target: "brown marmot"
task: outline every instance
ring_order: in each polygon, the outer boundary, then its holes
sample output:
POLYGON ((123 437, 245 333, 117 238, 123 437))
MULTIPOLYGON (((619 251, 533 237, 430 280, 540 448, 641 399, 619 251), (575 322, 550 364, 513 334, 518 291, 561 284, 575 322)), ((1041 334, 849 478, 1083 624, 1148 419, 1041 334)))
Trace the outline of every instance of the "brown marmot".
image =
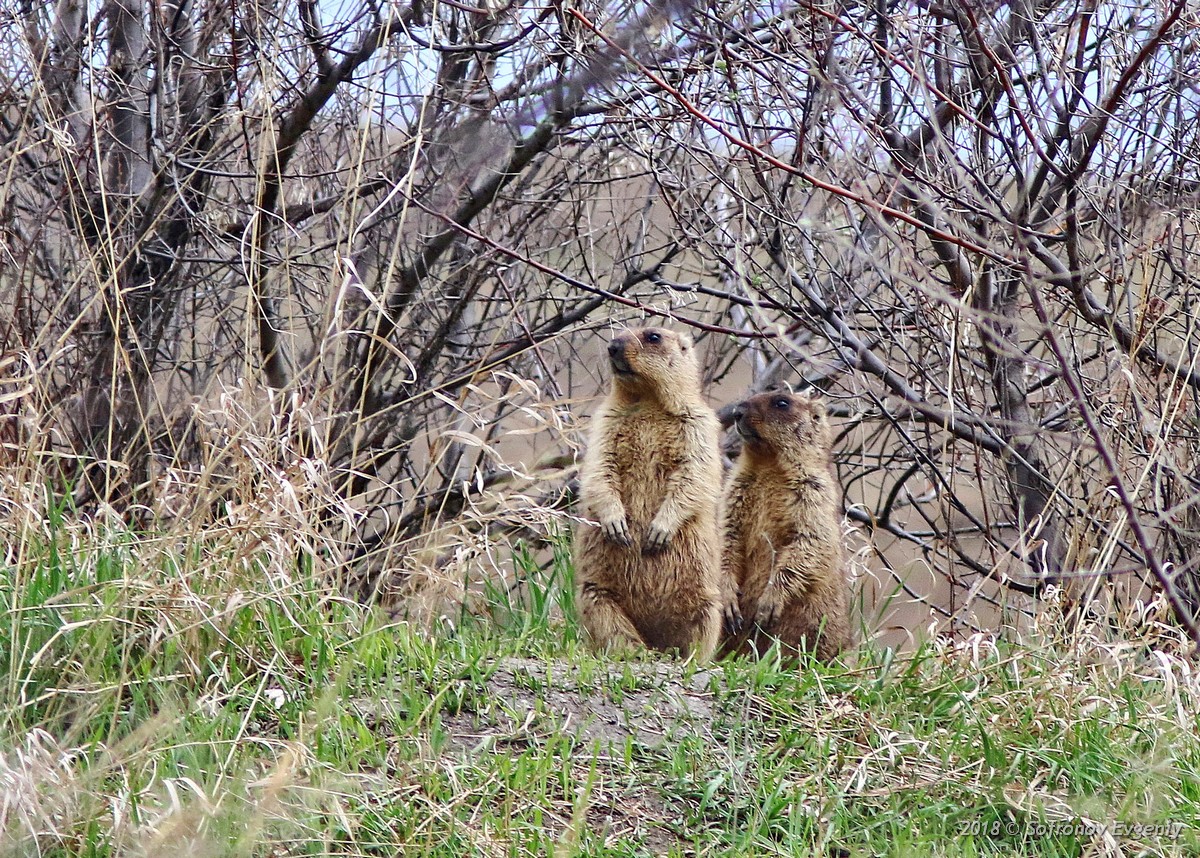
POLYGON ((579 527, 576 538, 577 603, 582 623, 597 648, 620 648, 639 645, 709 658, 720 638, 721 598, 734 599, 732 584, 721 588, 719 508, 720 495, 719 422, 700 394, 700 376, 695 347, 689 336, 654 327, 622 332, 607 347, 614 377, 610 391, 595 415, 579 478, 582 513, 595 521, 579 527))
POLYGON ((839 492, 831 466, 832 434, 824 402, 778 392, 752 396, 733 409, 734 425, 744 444, 724 494, 724 569, 741 590, 735 610, 726 609, 723 652, 762 653, 777 639, 787 655, 812 650, 821 660, 829 660, 851 642, 848 584, 844 569, 839 492))

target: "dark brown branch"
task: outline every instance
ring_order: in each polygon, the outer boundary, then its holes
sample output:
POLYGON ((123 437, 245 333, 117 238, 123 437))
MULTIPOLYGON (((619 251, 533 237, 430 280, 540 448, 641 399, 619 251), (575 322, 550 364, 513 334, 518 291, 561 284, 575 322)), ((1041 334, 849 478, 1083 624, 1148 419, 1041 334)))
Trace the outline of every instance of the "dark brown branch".
POLYGON ((794 289, 801 293, 824 323, 826 334, 849 366, 866 372, 882 381, 886 388, 903 399, 911 408, 929 417, 950 433, 998 456, 1006 446, 993 434, 987 434, 968 424, 959 416, 928 404, 921 395, 883 361, 846 321, 837 310, 825 302, 812 285, 794 271, 777 251, 771 250, 771 256, 776 265, 785 273, 794 289))
POLYGON ((1045 329, 1046 342, 1059 363, 1063 382, 1075 402, 1086 430, 1091 437, 1099 456, 1110 476, 1109 486, 1126 514, 1128 525, 1145 563, 1170 604, 1177 620, 1195 643, 1200 644, 1200 629, 1187 606, 1186 599, 1164 567, 1140 519, 1139 511, 1121 477, 1117 461, 1100 429, 1085 392, 1066 351, 1054 329, 1051 318, 1037 290, 1031 284, 1028 291, 1035 313, 1045 329))
POLYGON ((1185 0, 1175 0, 1168 14, 1134 59, 1122 72, 1121 76, 1101 105, 1081 127, 1073 133, 1069 164, 1046 190, 1031 221, 1032 229, 1043 230, 1053 217, 1060 199, 1086 170, 1097 145, 1103 136, 1117 110, 1128 94, 1129 88, 1144 66, 1162 44, 1171 28, 1175 26, 1187 5, 1185 0))
POLYGON ((1030 230, 1022 233, 1023 241, 1036 258, 1050 269, 1049 281, 1069 294, 1080 317, 1097 329, 1109 335, 1125 353, 1155 370, 1167 373, 1193 388, 1200 391, 1200 374, 1183 364, 1160 353, 1148 339, 1139 339, 1113 312, 1106 308, 1086 286, 1079 271, 1068 267, 1048 249, 1039 237, 1030 230))
POLYGON ((266 250, 285 171, 300 141, 309 130, 317 114, 333 95, 340 85, 350 80, 358 69, 372 57, 397 29, 406 26, 412 13, 408 10, 370 28, 337 65, 326 65, 274 133, 273 143, 261 166, 258 193, 251 229, 253 256, 251 267, 250 292, 256 315, 260 350, 265 378, 272 388, 281 389, 287 386, 289 379, 285 351, 279 337, 282 328, 274 299, 263 292, 268 269, 266 250))
POLYGON ((639 310, 647 314, 675 321, 692 328, 712 333, 726 334, 744 339, 768 339, 777 336, 774 332, 756 332, 707 323, 652 306, 621 294, 592 285, 497 242, 461 224, 457 224, 448 216, 421 206, 430 214, 447 223, 454 224, 454 228, 464 236, 470 238, 530 267, 549 275, 562 282, 611 302, 639 310))

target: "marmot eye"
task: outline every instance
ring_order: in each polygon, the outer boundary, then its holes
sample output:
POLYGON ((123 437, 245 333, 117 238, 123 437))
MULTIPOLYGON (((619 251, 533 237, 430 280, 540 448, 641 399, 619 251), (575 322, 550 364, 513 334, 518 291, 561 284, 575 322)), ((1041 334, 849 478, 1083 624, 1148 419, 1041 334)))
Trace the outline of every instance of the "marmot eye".
POLYGON ((778 409, 785 410, 790 407, 790 400, 785 397, 778 397, 772 400, 772 406, 778 409))
POLYGON ((650 331, 645 334, 644 339, 647 343, 656 344, 662 340, 662 336, 659 332, 650 331))

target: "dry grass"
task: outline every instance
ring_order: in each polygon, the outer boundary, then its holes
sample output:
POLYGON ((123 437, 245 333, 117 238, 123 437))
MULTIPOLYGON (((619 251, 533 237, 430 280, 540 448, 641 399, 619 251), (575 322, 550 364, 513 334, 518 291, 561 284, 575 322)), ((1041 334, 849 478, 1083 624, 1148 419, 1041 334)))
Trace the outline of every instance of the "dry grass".
POLYGON ((0 64, 0 338, 0 834, 10 855, 1151 855, 1196 855, 1200 773, 1195 656, 1158 592, 1185 595, 1200 558, 1197 489, 1195 205, 1196 53, 1179 4, 1138 11, 1052 2, 1026 27, 1005 4, 931 17, 921 4, 849 4, 814 28, 811 6, 683 3, 575 4, 582 18, 531 3, 478 13, 449 5, 376 4, 196 3, 26 4, 0 22, 12 50, 0 64), (572 471, 609 329, 663 319, 695 332, 714 405, 783 384, 823 390, 840 425, 837 467, 857 530, 847 530, 864 619, 863 649, 834 668, 731 661, 710 666, 600 660, 582 648, 571 599, 572 471), (1100 591, 1070 628, 1061 617, 1093 585, 1100 591), (1038 591, 1040 562, 1070 592, 1038 591))
POLYGON ((905 655, 868 643, 844 665, 828 668, 728 661, 705 668, 652 659, 616 664, 585 652, 572 617, 569 561, 561 546, 546 563, 527 551, 475 561, 475 601, 430 630, 343 598, 308 530, 284 524, 309 491, 265 482, 257 495, 230 504, 238 523, 183 533, 136 534, 114 522, 84 524, 51 506, 9 508, 2 584, 5 681, 0 811, 7 853, 59 855, 336 855, 657 854, 694 855, 1188 855, 1198 846, 1189 822, 1200 815, 1200 684, 1185 641, 1158 603, 1066 633, 1053 608, 1024 636, 975 634, 955 643, 939 637, 905 655), (510 571, 485 585, 489 564, 510 571))

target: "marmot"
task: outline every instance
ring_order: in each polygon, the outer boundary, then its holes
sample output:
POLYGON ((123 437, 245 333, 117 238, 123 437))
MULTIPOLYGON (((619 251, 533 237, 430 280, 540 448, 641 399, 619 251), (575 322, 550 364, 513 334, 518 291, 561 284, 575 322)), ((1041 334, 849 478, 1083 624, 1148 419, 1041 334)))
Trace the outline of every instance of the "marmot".
POLYGON ((829 660, 851 642, 848 584, 845 574, 840 521, 840 494, 831 468, 832 433, 823 402, 783 393, 765 393, 748 398, 733 410, 733 421, 744 444, 724 494, 724 569, 740 589, 736 610, 726 610, 723 652, 762 653, 777 639, 787 654, 813 650, 820 660, 829 660), (743 616, 748 627, 741 631, 743 616))
POLYGON ((596 522, 580 526, 576 539, 577 604, 583 625, 598 649, 639 645, 708 658, 719 643, 722 598, 733 600, 733 586, 721 587, 719 507, 721 483, 718 418, 701 396, 698 360, 691 337, 659 328, 643 328, 619 333, 607 347, 613 374, 612 388, 595 416, 580 476, 581 511, 596 522))

